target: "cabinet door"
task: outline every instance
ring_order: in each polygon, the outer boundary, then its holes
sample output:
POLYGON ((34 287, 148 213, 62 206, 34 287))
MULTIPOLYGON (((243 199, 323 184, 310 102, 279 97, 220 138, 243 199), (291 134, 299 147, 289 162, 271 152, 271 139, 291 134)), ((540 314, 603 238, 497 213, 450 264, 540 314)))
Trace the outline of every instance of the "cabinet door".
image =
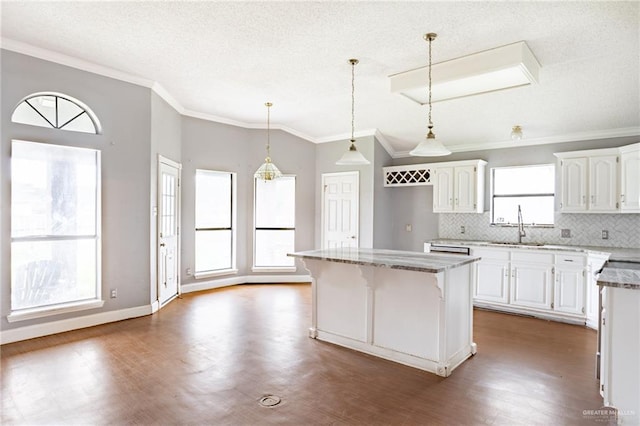
POLYGON ((478 263, 477 270, 477 278, 475 292, 474 296, 475 300, 489 302, 508 303, 509 299, 508 295, 509 271, 508 262, 492 259, 483 260, 478 263))
POLYGON ((586 157, 584 158, 579 158, 563 159, 561 162, 561 188, 562 192, 561 197, 561 210, 564 212, 575 212, 586 211, 587 207, 587 171, 588 161, 586 157))
POLYGON ((640 212, 640 150, 630 152, 626 152, 621 155, 621 192, 620 196, 621 202, 621 211, 626 212, 640 212))
POLYGON ((453 202, 454 180, 454 167, 443 167, 434 169, 433 180, 434 178, 433 209, 434 212, 452 212, 454 207, 453 202))
POLYGON ((556 266, 555 271, 555 277, 554 296, 553 309, 556 311, 577 314, 584 314, 584 274, 583 269, 562 267, 556 266))
POLYGON ((552 266, 541 264, 533 264, 512 262, 511 267, 511 304, 521 306, 551 310, 551 294, 552 272, 552 266))
POLYGON ((459 212, 476 212, 476 166, 461 166, 454 169, 454 211, 459 212))
POLYGON ((588 210, 592 211, 613 212, 618 210, 618 155, 608 155, 606 156, 591 157, 589 160, 589 203, 588 210))

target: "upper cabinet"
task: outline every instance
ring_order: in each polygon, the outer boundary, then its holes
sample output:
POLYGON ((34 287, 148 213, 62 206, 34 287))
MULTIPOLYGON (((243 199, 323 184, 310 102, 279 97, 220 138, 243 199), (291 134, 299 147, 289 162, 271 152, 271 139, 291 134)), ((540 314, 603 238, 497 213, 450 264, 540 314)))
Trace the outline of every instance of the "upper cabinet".
POLYGON ((482 213, 484 209, 484 181, 486 161, 482 160, 461 161, 384 167, 384 186, 388 187, 409 186, 433 186, 433 211, 439 213, 482 213))
POLYGON ((640 143, 619 148, 621 153, 620 158, 621 173, 620 186, 620 199, 622 212, 631 212, 635 213, 640 212, 640 143))
POLYGON ((484 173, 486 162, 482 160, 441 163, 434 164, 432 177, 434 189, 433 194, 433 211, 439 213, 482 213, 484 198, 484 173))
POLYGON ((561 182, 561 211, 565 213, 640 213, 640 143, 632 145, 616 148, 559 153, 555 154, 559 159, 561 182))

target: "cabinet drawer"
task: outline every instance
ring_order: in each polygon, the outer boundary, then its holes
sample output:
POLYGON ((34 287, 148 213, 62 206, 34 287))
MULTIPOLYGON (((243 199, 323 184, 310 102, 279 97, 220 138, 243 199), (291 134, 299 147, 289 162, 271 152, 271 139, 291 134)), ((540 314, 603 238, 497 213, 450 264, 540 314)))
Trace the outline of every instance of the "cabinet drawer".
POLYGON ((573 255, 557 254, 555 261, 556 266, 572 266, 581 267, 586 264, 586 255, 573 255))
POLYGON ((509 250, 503 250, 481 249, 472 249, 472 256, 480 256, 483 260, 488 259, 509 261, 510 255, 509 250))
POLYGON ((512 263, 513 262, 544 263, 550 266, 554 263, 554 255, 550 253, 541 253, 530 250, 524 250, 516 250, 512 251, 511 256, 512 263))

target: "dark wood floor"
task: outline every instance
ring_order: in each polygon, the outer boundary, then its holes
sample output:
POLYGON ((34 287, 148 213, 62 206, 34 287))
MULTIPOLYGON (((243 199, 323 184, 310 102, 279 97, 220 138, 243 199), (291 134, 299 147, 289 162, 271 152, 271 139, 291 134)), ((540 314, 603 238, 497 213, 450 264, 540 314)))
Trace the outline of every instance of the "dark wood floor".
POLYGON ((475 338, 479 352, 446 378, 307 338, 310 319, 310 287, 306 285, 246 285, 187 295, 151 316, 5 345, 1 349, 1 424, 188 424, 201 425, 331 424, 368 425, 467 424, 542 425, 585 424, 593 421, 582 412, 602 407, 593 373, 596 332, 582 327, 483 311, 475 312, 475 338), (270 408, 261 407, 257 400, 267 393, 282 397, 281 405, 270 408))

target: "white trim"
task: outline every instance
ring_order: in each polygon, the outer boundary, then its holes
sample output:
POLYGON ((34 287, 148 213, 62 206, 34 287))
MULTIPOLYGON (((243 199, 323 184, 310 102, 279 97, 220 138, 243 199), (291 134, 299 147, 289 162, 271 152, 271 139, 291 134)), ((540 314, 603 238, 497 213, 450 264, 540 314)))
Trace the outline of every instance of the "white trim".
POLYGON ((271 267, 259 267, 253 266, 252 268, 252 272, 294 272, 298 269, 294 266, 271 267))
POLYGON ((197 272, 194 273, 193 276, 196 279, 208 278, 212 277, 229 275, 233 275, 238 273, 240 271, 237 269, 233 268, 231 269, 227 269, 215 271, 197 272))
POLYGON ((82 59, 70 56, 57 52, 45 49, 11 39, 3 37, 0 40, 1 48, 7 50, 23 54, 88 72, 130 83, 141 86, 151 88, 155 83, 151 80, 133 75, 116 69, 104 66, 82 59))
POLYGON ((152 313, 152 309, 151 305, 145 305, 131 308, 94 314, 40 324, 22 327, 8 330, 0 331, 0 344, 4 344, 55 334, 123 320, 148 315, 152 313))
POLYGON ((244 284, 255 284, 262 283, 266 284, 283 283, 302 283, 311 282, 312 280, 311 275, 247 275, 201 282, 185 284, 182 285, 182 293, 189 293, 220 288, 230 286, 244 284))
POLYGON ((72 312, 100 308, 105 304, 104 300, 90 300, 88 301, 73 302, 54 306, 41 307, 29 309, 23 309, 11 312, 7 317, 7 321, 11 323, 62 314, 72 312))
MULTIPOLYGON (((0 37, 0 48, 23 54, 122 81, 149 88, 168 103, 182 115, 248 129, 265 128, 263 124, 253 124, 186 109, 162 86, 158 82, 137 76, 115 69, 81 59, 45 49, 4 37, 0 37)), ((484 145, 480 150, 485 150, 567 142, 640 136, 640 126, 623 128, 583 132, 565 135, 534 139, 523 139, 516 143, 511 140, 496 142, 484 145)), ((271 129, 278 129, 313 143, 323 143, 349 139, 351 134, 343 134, 317 138, 303 133, 283 125, 272 124, 271 129)), ((395 151, 385 136, 376 128, 355 132, 355 137, 375 136, 393 159, 410 157, 409 151, 395 151)), ((479 151, 478 144, 463 144, 455 146, 447 147, 453 152, 479 151)))

